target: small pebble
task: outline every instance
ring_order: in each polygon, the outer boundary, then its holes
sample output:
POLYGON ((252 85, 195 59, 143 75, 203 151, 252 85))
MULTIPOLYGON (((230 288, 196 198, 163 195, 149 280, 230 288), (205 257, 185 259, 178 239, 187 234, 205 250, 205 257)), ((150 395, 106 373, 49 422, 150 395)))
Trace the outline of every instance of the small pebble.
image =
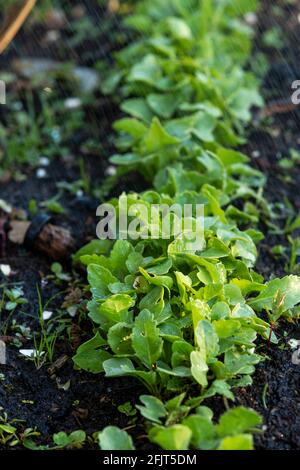
POLYGON ((259 158, 261 154, 259 150, 254 150, 251 154, 253 158, 259 158))
POLYGON ((9 265, 5 264, 1 264, 0 267, 0 269, 3 275, 7 277, 10 276, 11 272, 11 267, 9 265))
POLYGON ((46 43, 54 43, 58 41, 61 37, 61 35, 59 31, 55 30, 51 30, 46 33, 45 38, 46 43))
POLYGON ((0 365, 6 365, 6 345, 1 339, 0 342, 0 365))
POLYGON ((44 288, 48 285, 48 280, 46 278, 42 278, 41 283, 41 287, 44 288))
POLYGON ((55 143, 59 143, 61 140, 61 133, 59 129, 58 128, 54 128, 50 133, 52 139, 55 143))
POLYGON ((252 26, 256 24, 258 19, 256 14, 251 12, 247 13, 244 17, 244 18, 247 24, 252 26))
POLYGON ((271 135, 274 137, 279 137, 281 134, 281 130, 278 128, 272 128, 271 131, 271 135))
POLYGON ((49 158, 44 156, 41 156, 39 160, 39 164, 43 167, 45 167, 49 166, 50 162, 49 158))
POLYGON ((82 104, 82 102, 80 98, 74 97, 70 97, 72 98, 68 98, 64 101, 64 105, 66 109, 74 109, 79 108, 82 104))
POLYGON ((37 169, 36 173, 36 177, 39 179, 42 179, 47 177, 47 173, 45 169, 44 168, 41 168, 37 169))
POLYGON ((41 356, 45 354, 45 352, 43 351, 40 352, 34 349, 23 349, 19 350, 19 352, 20 354, 26 357, 33 358, 37 358, 35 357, 41 356))
POLYGON ((67 308, 67 311, 69 315, 73 318, 75 317, 78 309, 78 307, 74 305, 75 306, 71 306, 67 308))
POLYGON ((292 338, 288 341, 288 343, 291 348, 291 349, 295 349, 299 347, 298 346, 300 345, 300 340, 299 340, 292 338))
POLYGON ((109 166, 108 166, 105 172, 106 175, 109 176, 114 176, 116 174, 117 170, 115 166, 111 165, 109 166))
POLYGON ((0 209, 4 212, 8 214, 10 214, 12 212, 12 208, 10 204, 8 204, 5 200, 1 199, 0 200, 0 209))
POLYGON ((79 190, 76 192, 76 196, 79 198, 83 197, 84 193, 84 191, 83 190, 79 190))
POLYGON ((46 321, 50 319, 52 317, 53 313, 52 311, 44 311, 42 315, 43 316, 43 320, 46 321))

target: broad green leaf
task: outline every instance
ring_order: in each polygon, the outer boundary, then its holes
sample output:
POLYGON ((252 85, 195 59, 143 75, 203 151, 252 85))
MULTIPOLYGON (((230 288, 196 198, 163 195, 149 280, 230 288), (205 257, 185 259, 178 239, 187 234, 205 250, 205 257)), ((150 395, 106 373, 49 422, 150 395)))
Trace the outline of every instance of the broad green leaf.
POLYGON ((110 255, 110 266, 112 273, 118 277, 119 279, 123 279, 127 273, 126 262, 130 254, 133 253, 133 248, 131 244, 126 240, 117 240, 114 245, 110 255))
POLYGON ((103 349, 99 349, 106 345, 106 341, 102 338, 98 331, 95 336, 90 340, 83 344, 79 347, 76 354, 73 358, 74 363, 80 368, 88 371, 94 373, 98 373, 103 371, 103 362, 111 357, 109 353, 103 349))
POLYGON ((111 377, 130 376, 135 377, 139 379, 147 386, 148 386, 151 390, 156 383, 156 375, 154 371, 147 372, 139 370, 136 370, 131 360, 127 358, 115 358, 110 359, 106 360, 103 364, 103 368, 105 372, 107 377, 111 377))
POLYGON ((224 363, 227 369, 229 374, 232 376, 239 374, 252 374, 254 371, 254 365, 258 363, 261 359, 258 355, 254 354, 240 353, 236 351, 229 350, 225 354, 225 359, 224 363))
POLYGON ((167 24, 169 28, 171 34, 175 39, 180 40, 186 40, 190 41, 193 39, 192 32, 190 28, 186 22, 179 18, 175 17, 169 17, 167 21, 167 24))
POLYGON ((165 405, 167 410, 169 411, 173 411, 179 409, 186 395, 185 393, 181 393, 181 394, 174 397, 167 401, 165 405))
POLYGON ((225 213, 223 209, 221 208, 219 203, 213 194, 209 185, 205 185, 202 190, 202 194, 206 196, 210 204, 211 210, 213 215, 219 217, 222 223, 226 224, 227 223, 225 213))
POLYGON ((213 322, 213 325, 216 332, 219 338, 226 338, 232 336, 238 332, 241 328, 241 324, 238 320, 230 319, 221 319, 213 322))
POLYGON ((140 253, 132 252, 128 257, 126 263, 127 268, 129 271, 129 272, 134 274, 138 272, 139 271, 139 267, 143 266, 145 262, 144 259, 144 258, 140 253))
POLYGON ((150 438, 153 442, 159 445, 162 449, 167 450, 188 450, 190 442, 192 436, 192 432, 189 427, 182 425, 178 424, 168 427, 164 428, 160 427, 151 431, 150 438))
POLYGON ((109 240, 93 240, 87 244, 77 251, 75 255, 73 255, 73 260, 76 261, 80 260, 81 257, 85 255, 106 255, 108 254, 111 247, 112 242, 109 240))
POLYGON ((168 133, 163 127, 158 118, 154 118, 149 129, 142 142, 142 145, 145 153, 151 153, 163 148, 167 146, 178 144, 179 140, 168 133))
POLYGON ((174 368, 185 365, 188 366, 190 365, 190 357, 191 351, 192 353, 194 349, 192 345, 186 341, 180 340, 176 340, 172 345, 172 360, 171 358, 172 367, 174 368))
POLYGON ((97 332, 93 338, 79 346, 79 347, 77 350, 78 353, 89 351, 100 347, 106 345, 106 341, 102 338, 99 332, 97 332))
POLYGON ((135 372, 135 369, 133 364, 131 360, 126 358, 112 358, 104 362, 103 367, 107 377, 114 377, 123 376, 128 374, 129 375, 135 372))
POLYGON ((226 299, 230 305, 234 305, 235 306, 244 303, 244 298, 239 287, 236 285, 232 284, 228 284, 224 286, 224 291, 226 299))
POLYGON ((198 116, 193 129, 192 131, 194 135, 195 135, 201 140, 205 142, 211 142, 214 140, 214 136, 213 132, 216 126, 217 121, 215 117, 208 113, 200 113, 198 116))
POLYGON ((130 295, 124 294, 113 294, 103 302, 99 308, 99 312, 101 316, 105 317, 109 323, 114 323, 123 322, 128 319, 128 310, 134 306, 134 301, 130 295))
POLYGON ((202 301, 198 299, 191 299, 190 302, 192 312, 192 316, 194 331, 195 336, 196 334, 196 330, 198 325, 200 321, 207 319, 210 319, 210 315, 211 315, 210 309, 207 303, 202 301))
POLYGON ((157 364, 157 371, 169 375, 176 377, 191 377, 191 370, 189 367, 179 366, 172 368, 174 369, 169 368, 166 364, 159 362, 157 364))
POLYGON ((224 380, 216 379, 202 397, 204 399, 214 397, 215 395, 219 395, 223 396, 228 399, 233 400, 234 400, 234 396, 232 392, 231 391, 231 387, 226 380, 224 380))
POLYGON ((180 98, 179 96, 179 101, 177 96, 173 94, 151 94, 147 96, 147 102, 149 106, 155 114, 162 118, 167 119, 171 117, 175 111, 179 103, 180 98))
POLYGON ((164 405, 163 404, 158 398, 148 395, 142 395, 141 397, 140 395, 140 400, 143 404, 145 406, 137 405, 136 406, 140 411, 142 415, 143 416, 147 419, 153 422, 160 424, 161 422, 160 418, 166 417, 167 413, 167 412, 164 405))
POLYGON ((132 335, 132 346, 137 356, 148 369, 151 369, 156 362, 160 357, 162 352, 163 342, 159 335, 159 330, 156 325, 153 315, 150 311, 143 309, 135 320, 132 335))
POLYGON ((95 299, 102 299, 108 296, 110 293, 108 286, 111 284, 116 283, 118 280, 109 270, 100 265, 92 264, 88 266, 88 281, 91 287, 92 293, 95 299))
POLYGON ((134 450, 134 447, 131 436, 126 432, 115 426, 107 426, 99 435, 99 443, 101 450, 115 450, 113 451, 122 450, 134 450))
POLYGON ((138 139, 142 138, 146 132, 147 131, 147 127, 142 123, 136 119, 128 118, 123 118, 114 123, 114 129, 124 132, 132 136, 133 138, 138 139))
POLYGON ((175 274, 179 292, 182 303, 185 304, 188 302, 188 294, 192 289, 192 281, 190 277, 185 275, 179 271, 176 271, 175 274))
POLYGON ((196 343, 201 353, 206 359, 206 361, 210 361, 212 359, 216 357, 219 351, 219 339, 213 324, 206 320, 201 320, 198 324, 195 331, 195 335, 196 343))
POLYGON ((169 258, 159 263, 155 264, 149 267, 147 267, 147 272, 150 274, 158 275, 162 275, 167 274, 170 270, 172 266, 172 260, 169 258))
POLYGON ((131 343, 131 335, 132 329, 125 323, 120 322, 111 327, 108 332, 108 343, 113 352, 118 355, 133 355, 134 353, 131 343))
POLYGON ((230 171, 234 164, 245 163, 249 161, 249 158, 245 155, 235 150, 220 147, 217 151, 217 153, 219 157, 224 165, 224 166, 228 167, 229 171, 230 171))
POLYGON ((255 313, 251 307, 244 303, 240 304, 238 304, 233 308, 232 313, 232 317, 237 318, 251 318, 256 317, 255 313))
POLYGON ((64 432, 60 432, 53 435, 53 440, 56 445, 57 446, 61 448, 67 447, 72 448, 80 448, 84 443, 86 439, 86 434, 85 432, 81 430, 77 430, 69 434, 69 435, 64 432))
POLYGON ((148 123, 152 121, 153 117, 153 113, 145 100, 141 98, 130 98, 132 99, 125 100, 121 105, 121 110, 138 119, 140 119, 148 123))
POLYGON ((137 165, 141 163, 141 158, 138 154, 132 153, 128 153, 126 154, 120 154, 122 155, 117 154, 113 155, 110 159, 110 163, 118 165, 123 166, 132 166, 137 165))
POLYGON ((218 448, 218 450, 241 450, 245 451, 249 450, 253 450, 253 439, 252 435, 248 434, 238 434, 240 435, 226 437, 222 440, 218 448))
POLYGON ((160 276, 158 275, 152 274, 147 271, 141 267, 140 266, 139 270, 144 277, 146 278, 149 283, 158 286, 162 286, 168 288, 166 289, 171 289, 173 285, 173 281, 172 277, 165 275, 160 276))
POLYGON ((194 378, 201 386, 206 387, 208 383, 207 378, 208 366, 206 362, 206 360, 205 353, 198 351, 193 351, 190 356, 191 364, 191 369, 192 375, 194 378))
POLYGON ((285 311, 296 306, 300 301, 300 278, 294 275, 290 275, 285 277, 281 279, 275 279, 269 282, 259 295, 253 300, 248 303, 254 309, 259 311, 264 310, 271 310, 273 306, 273 302, 278 292, 282 293, 283 299, 282 305, 283 305, 285 311))
POLYGON ((237 407, 231 409, 223 414, 220 419, 217 429, 218 434, 222 437, 239 434, 250 430, 261 424, 262 418, 253 410, 242 407, 237 407))
MULTIPOLYGON (((154 314, 155 320, 159 320, 159 316, 160 314, 163 310, 165 305, 164 300, 164 291, 163 287, 153 286, 148 293, 142 299, 139 304, 139 307, 141 310, 146 309, 150 311, 154 314)), ((167 315, 164 319, 167 319, 171 314, 171 313, 167 315)))
POLYGON ((10 434, 14 434, 17 430, 17 429, 9 424, 0 424, 0 430, 4 432, 5 433, 10 434))
POLYGON ((258 106, 262 106, 263 102, 262 98, 259 94, 255 89, 243 88, 239 88, 232 96, 230 99, 230 108, 232 113, 241 120, 247 121, 251 118, 250 108, 255 105, 258 106))
POLYGON ((122 71, 117 70, 113 70, 106 78, 101 84, 101 90, 105 95, 109 95, 113 93, 116 90, 122 79, 124 74, 122 71))
POLYGON ((231 311, 228 304, 225 302, 216 302, 218 303, 214 304, 211 310, 211 319, 216 321, 221 319, 224 318, 229 318, 231 315, 231 311))
POLYGON ((132 68, 129 74, 127 79, 130 81, 134 81, 143 82, 155 86, 157 81, 161 78, 161 69, 158 62, 156 56, 150 54, 146 56, 141 62, 135 64, 132 68))
POLYGON ((189 427, 192 432, 192 436, 191 443, 194 448, 200 450, 207 450, 212 449, 216 446, 217 440, 217 434, 214 426, 211 420, 199 415, 192 415, 184 420, 182 424, 189 427))
POLYGON ((222 241, 217 239, 218 238, 214 238, 208 242, 207 248, 206 250, 201 252, 200 254, 202 258, 220 258, 227 257, 230 253, 229 249, 222 241))

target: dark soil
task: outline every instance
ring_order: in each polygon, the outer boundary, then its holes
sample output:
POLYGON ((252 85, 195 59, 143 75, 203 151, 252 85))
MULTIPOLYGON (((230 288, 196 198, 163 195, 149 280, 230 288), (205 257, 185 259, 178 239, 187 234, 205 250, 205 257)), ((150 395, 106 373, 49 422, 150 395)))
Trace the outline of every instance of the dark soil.
MULTIPOLYGON (((73 370, 72 358, 75 348, 63 341, 58 341, 55 360, 65 354, 69 357, 65 365, 50 375, 46 365, 37 371, 34 364, 19 356, 16 348, 8 344, 8 364, 0 368, 5 377, 0 383, 0 405, 9 417, 24 420, 24 427, 36 427, 41 434, 40 442, 44 444, 51 443, 53 432, 83 429, 90 435, 108 425, 127 426, 131 419, 118 411, 118 406, 129 400, 135 403, 143 388, 132 379, 109 380, 100 375, 93 375, 73 370), (58 384, 66 384, 70 379, 70 388, 65 391, 58 388, 58 384)), ((236 403, 251 406, 264 416, 265 432, 256 436, 256 448, 261 449, 300 449, 300 366, 292 364, 292 351, 288 346, 281 348, 263 345, 260 350, 267 359, 257 367, 253 387, 238 391, 236 403), (263 392, 267 383, 266 393, 264 403, 263 392)), ((253 164, 267 175, 266 197, 272 202, 290 200, 297 213, 300 207, 300 165, 293 167, 291 182, 283 181, 285 174, 278 164, 281 158, 286 156, 290 148, 300 149, 300 110, 281 115, 276 115, 267 123, 261 122, 250 129, 249 141, 244 151, 252 157, 253 164)), ((264 79, 263 92, 267 101, 285 97, 289 100, 291 81, 300 78, 298 63, 299 49, 294 37, 300 32, 299 24, 296 20, 298 12, 278 1, 285 14, 277 17, 272 8, 272 2, 265 0, 259 18, 253 61, 258 52, 264 52, 270 60, 271 68, 264 79), (280 25, 284 36, 284 47, 279 51, 262 45, 262 34, 273 26, 275 21, 280 25)), ((63 47, 59 49, 39 45, 45 34, 45 26, 40 26, 31 33, 26 30, 19 36, 9 54, 0 60, 0 66, 19 56, 49 57, 64 61, 71 59, 82 65, 92 66, 101 58, 108 56, 124 42, 126 35, 120 30, 118 21, 107 17, 105 12, 90 1, 85 3, 94 19, 102 24, 110 21, 110 31, 119 31, 116 40, 111 40, 109 29, 99 28, 99 36, 93 42, 87 41, 72 49, 68 47, 68 38, 72 37, 72 31, 67 31, 63 47)), ((48 309, 59 307, 64 297, 65 285, 56 285, 46 280, 52 261, 38 253, 7 243, 0 259, 0 263, 9 264, 16 274, 9 280, 22 283, 25 297, 30 301, 15 317, 18 323, 29 325, 33 329, 37 327, 38 304, 37 289, 38 284, 44 301, 57 294, 48 309)), ((58 159, 47 169, 48 177, 42 181, 36 177, 35 170, 27 171, 25 181, 0 183, 0 196, 15 207, 27 209, 29 200, 43 201, 57 194, 56 183, 60 181, 74 181, 79 178, 77 143, 78 136, 74 136, 73 157, 66 162, 58 159)), ((61 202, 68 212, 53 218, 55 223, 71 230, 79 247, 95 236, 95 209, 100 201, 88 195, 81 197, 63 195, 61 202)), ((87 171, 94 187, 100 187, 105 175, 109 156, 112 152, 110 124, 117 116, 117 106, 113 103, 100 101, 104 107, 99 112, 99 135, 103 148, 102 156, 84 155, 87 171)), ((283 260, 273 256, 269 248, 280 243, 286 244, 286 240, 281 236, 267 235, 259 247, 260 255, 256 269, 268 279, 272 276, 284 275, 283 260)), ((128 178, 123 178, 112 193, 117 194, 124 190, 137 190, 145 188, 145 183, 135 174, 128 178)), ((285 344, 289 338, 300 338, 299 328, 282 323, 277 332, 285 344)), ((63 263, 66 270, 72 270, 68 261, 63 263)), ((84 323, 78 337, 85 335, 84 323)), ((138 438, 140 433, 138 426, 133 432, 138 438)), ((140 437, 138 446, 144 447, 144 440, 140 437)), ((80 285, 80 276, 75 273, 76 282, 80 285)), ((268 233, 268 227, 262 227, 264 233, 268 233)), ((66 12, 71 2, 66 2, 66 12)), ((33 347, 31 342, 23 347, 33 347)), ((77 321, 69 319, 75 326, 77 321)))
MULTIPOLYGON (((292 350, 286 345, 289 338, 300 339, 299 324, 290 326, 282 322, 276 331, 277 335, 282 339, 283 349, 274 346, 262 347, 261 352, 267 359, 258 365, 253 384, 249 389, 239 391, 237 401, 258 411, 264 418, 264 432, 256 436, 256 449, 291 450, 300 448, 299 430, 300 426, 300 366, 292 363, 292 350)), ((289 148, 300 150, 300 111, 296 109, 292 112, 274 115, 267 123, 260 122, 251 132, 244 152, 252 158, 253 165, 263 172, 267 177, 265 194, 268 201, 285 203, 288 199, 298 215, 300 207, 300 167, 298 162, 289 172, 283 170, 279 165, 280 160, 288 156, 289 148), (291 176, 287 181, 286 175, 291 176)), ((269 58, 270 68, 263 80, 263 93, 267 104, 278 99, 290 103, 292 93, 291 84, 300 77, 299 60, 299 46, 296 39, 300 31, 297 8, 282 2, 263 1, 257 29, 255 53, 262 52, 269 58), (277 24, 282 32, 284 44, 281 50, 262 46, 263 33, 277 24), (273 13, 276 7, 281 6, 281 13, 278 17, 273 13)), ((270 248, 278 244, 287 245, 286 237, 271 235, 267 226, 261 226, 265 236, 259 247, 259 257, 256 269, 268 279, 285 275, 284 260, 272 255, 270 248)))
MULTIPOLYGON (((0 414, 7 413, 9 420, 16 419, 24 421, 17 429, 36 428, 41 434, 40 443, 45 444, 52 444, 52 434, 61 431, 70 432, 77 429, 84 429, 89 436, 108 425, 118 425, 125 428, 130 418, 118 411, 118 406, 142 393, 142 388, 136 381, 128 379, 108 380, 100 375, 94 375, 74 370, 72 359, 76 348, 64 341, 58 340, 55 352, 55 361, 66 354, 69 358, 62 368, 50 374, 45 365, 38 371, 33 362, 27 361, 19 355, 17 349, 8 342, 7 347, 7 366, 1 366, 1 372, 5 378, 0 384, 0 414), (69 380, 70 385, 67 391, 57 388, 61 384, 66 384, 69 380)), ((111 132, 111 124, 117 117, 117 109, 115 103, 97 97, 99 108, 96 117, 94 107, 91 112, 99 121, 98 136, 103 148, 102 155, 82 155, 78 150, 80 144, 89 138, 89 130, 75 135, 69 144, 70 156, 64 160, 57 158, 46 168, 48 177, 41 179, 37 178, 35 168, 24 170, 26 177, 23 181, 11 181, 0 184, 0 197, 15 208, 27 210, 29 201, 34 198, 38 202, 47 200, 56 195, 58 182, 73 182, 80 178, 78 157, 84 158, 86 172, 94 188, 100 188, 108 165, 108 157, 113 153, 109 136, 111 132)), ((7 69, 9 63, 18 56, 45 57, 63 61, 74 60, 78 65, 92 66, 100 59, 108 56, 124 42, 125 35, 118 28, 118 20, 111 17, 94 2, 81 2, 90 13, 93 19, 107 24, 107 31, 104 27, 99 29, 99 35, 92 44, 84 42, 76 48, 68 49, 68 38, 72 38, 72 31, 67 31, 67 36, 59 47, 40 47, 47 30, 45 26, 39 26, 30 31, 24 31, 17 37, 15 44, 0 62, 0 67, 7 69), (119 31, 117 36, 108 32, 119 31), (91 56, 87 51, 94 51, 91 56)), ((68 285, 57 285, 47 280, 53 260, 48 259, 40 253, 13 244, 6 240, 2 240, 0 251, 0 264, 9 264, 15 274, 9 278, 10 284, 22 285, 28 303, 13 316, 19 324, 29 326, 34 332, 38 327, 38 286, 44 303, 56 296, 49 305, 49 309, 59 308, 64 298, 63 292, 68 285)), ((101 201, 90 195, 76 196, 64 194, 60 201, 67 212, 52 217, 52 223, 70 230, 79 248, 95 237, 96 220, 95 211, 101 201)), ((112 195, 118 194, 127 188, 138 191, 145 186, 140 177, 132 176, 121 178, 116 189, 112 189, 112 195)), ((71 266, 69 260, 63 260, 64 269, 70 272, 71 266)), ((80 330, 76 333, 81 341, 85 339, 85 332, 80 330)), ((66 2, 65 11, 68 15, 71 2, 66 2)), ((0 292, 5 280, 0 273, 0 292)), ((24 344, 24 348, 32 347, 32 340, 24 344)), ((76 320, 71 322, 76 325, 76 320)))

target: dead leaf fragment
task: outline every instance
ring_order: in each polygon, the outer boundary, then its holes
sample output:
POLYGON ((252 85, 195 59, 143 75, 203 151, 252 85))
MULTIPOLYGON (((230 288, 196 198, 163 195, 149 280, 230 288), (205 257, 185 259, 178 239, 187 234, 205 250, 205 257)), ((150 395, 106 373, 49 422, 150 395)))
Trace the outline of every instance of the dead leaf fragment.
POLYGON ((60 369, 65 365, 69 358, 67 355, 62 355, 48 368, 48 372, 50 376, 60 369))
POLYGON ((21 245, 23 244, 25 239, 26 233, 31 223, 30 221, 11 221, 10 226, 11 230, 9 231, 8 236, 9 240, 13 243, 21 245))

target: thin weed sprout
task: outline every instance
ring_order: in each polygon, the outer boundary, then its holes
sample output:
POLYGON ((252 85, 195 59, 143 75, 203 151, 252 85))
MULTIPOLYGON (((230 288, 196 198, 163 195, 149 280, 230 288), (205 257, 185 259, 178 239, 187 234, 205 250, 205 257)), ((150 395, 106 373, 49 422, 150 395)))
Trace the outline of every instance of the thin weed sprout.
POLYGON ((47 362, 52 363, 54 358, 55 348, 56 342, 60 333, 58 329, 52 331, 53 327, 53 322, 50 322, 48 326, 44 318, 44 313, 53 299, 62 293, 60 292, 51 298, 43 306, 42 296, 38 285, 37 287, 38 305, 38 318, 40 329, 39 333, 35 333, 33 338, 35 350, 32 356, 34 362, 37 369, 39 369, 47 362))
MULTIPOLYGON (((39 436, 41 434, 34 428, 27 428, 23 431, 20 432, 17 427, 20 424, 26 423, 24 420, 16 419, 8 420, 8 415, 5 411, 2 415, 0 413, 0 444, 4 446, 8 444, 11 448, 21 443, 24 443, 30 438, 39 436)), ((3 408, 0 407, 0 411, 3 411, 3 408)))
POLYGON ((16 308, 27 303, 27 300, 24 296, 23 290, 21 286, 17 284, 13 284, 10 289, 10 284, 2 284, 0 287, 2 290, 2 296, 0 302, 0 333, 2 336, 6 336, 9 329, 12 318, 15 312, 16 308), (5 320, 3 320, 3 311, 9 312, 5 320))

